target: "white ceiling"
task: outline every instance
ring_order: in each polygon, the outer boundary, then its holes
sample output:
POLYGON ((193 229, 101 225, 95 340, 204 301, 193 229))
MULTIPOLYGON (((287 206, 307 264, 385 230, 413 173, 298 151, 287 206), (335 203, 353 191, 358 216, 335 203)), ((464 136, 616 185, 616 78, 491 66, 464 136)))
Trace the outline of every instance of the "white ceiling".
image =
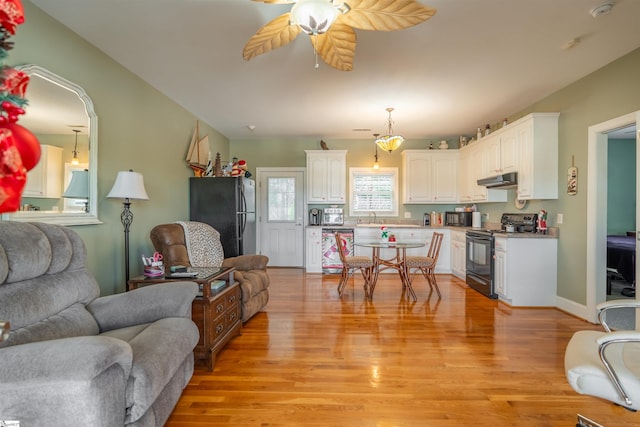
POLYGON ((433 0, 420 2, 439 11, 433 18, 415 27, 397 32, 356 31, 358 37, 353 72, 340 72, 320 62, 320 69, 314 69, 313 47, 305 34, 289 45, 246 62, 242 58, 243 45, 264 24, 292 7, 285 5, 273 5, 247 0, 30 0, 39 7, 231 139, 274 138, 367 138, 386 131, 387 107, 393 107, 394 131, 412 139, 468 135, 486 123, 494 124, 640 46, 640 0, 433 0), (594 19, 589 10, 605 2, 616 3, 612 12, 594 19), (574 48, 562 48, 575 37, 581 40, 574 48))

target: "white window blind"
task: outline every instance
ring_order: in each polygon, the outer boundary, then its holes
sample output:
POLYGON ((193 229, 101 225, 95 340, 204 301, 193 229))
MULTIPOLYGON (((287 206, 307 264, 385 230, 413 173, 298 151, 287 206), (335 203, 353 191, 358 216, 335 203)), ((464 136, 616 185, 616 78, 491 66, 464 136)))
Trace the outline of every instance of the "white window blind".
POLYGON ((393 216, 397 216, 398 212, 398 201, 397 168, 382 168, 375 171, 369 168, 350 168, 350 212, 352 216, 367 215, 371 212, 381 215, 393 216))

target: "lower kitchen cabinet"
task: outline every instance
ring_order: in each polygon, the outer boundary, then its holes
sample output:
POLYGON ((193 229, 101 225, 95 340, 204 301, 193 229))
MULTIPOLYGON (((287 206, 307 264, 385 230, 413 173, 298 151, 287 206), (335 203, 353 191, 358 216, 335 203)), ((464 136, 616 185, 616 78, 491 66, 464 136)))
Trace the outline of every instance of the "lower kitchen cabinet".
POLYGON ((462 280, 466 280, 466 231, 451 230, 451 273, 462 280))
POLYGON ((306 272, 313 273, 322 273, 322 227, 307 227, 305 239, 306 255, 305 266, 306 272))
POLYGON ((556 306, 557 280, 557 239, 546 237, 536 238, 532 237, 522 238, 496 236, 495 241, 494 270, 494 281, 495 291, 501 300, 513 306, 556 306))

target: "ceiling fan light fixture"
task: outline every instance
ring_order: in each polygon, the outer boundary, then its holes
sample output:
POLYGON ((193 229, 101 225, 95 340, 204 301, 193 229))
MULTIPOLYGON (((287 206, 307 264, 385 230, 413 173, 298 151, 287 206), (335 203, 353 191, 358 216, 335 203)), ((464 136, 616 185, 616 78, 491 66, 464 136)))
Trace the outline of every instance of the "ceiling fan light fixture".
POLYGON ((298 0, 291 10, 291 23, 298 26, 307 34, 312 35, 323 34, 329 29, 337 17, 338 11, 330 0, 298 0))
POLYGON ((389 114, 387 123, 388 127, 388 134, 375 139, 375 142, 381 149, 390 153, 401 146, 404 141, 404 137, 398 135, 394 135, 392 127, 393 122, 391 118, 391 112, 395 109, 391 108, 387 108, 386 110, 389 114))

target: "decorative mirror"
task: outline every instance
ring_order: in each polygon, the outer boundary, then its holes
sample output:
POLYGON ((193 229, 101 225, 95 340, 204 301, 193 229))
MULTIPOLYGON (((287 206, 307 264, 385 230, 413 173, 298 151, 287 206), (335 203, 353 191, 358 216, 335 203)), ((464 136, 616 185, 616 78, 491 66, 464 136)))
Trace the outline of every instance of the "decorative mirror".
POLYGON ((37 65, 30 64, 14 67, 25 72, 31 77, 26 93, 27 104, 25 115, 20 117, 19 124, 30 130, 40 141, 42 153, 38 165, 27 173, 27 184, 23 193, 20 211, 1 215, 3 220, 20 221, 34 221, 66 225, 100 224, 97 213, 97 118, 92 101, 83 88, 37 65))

